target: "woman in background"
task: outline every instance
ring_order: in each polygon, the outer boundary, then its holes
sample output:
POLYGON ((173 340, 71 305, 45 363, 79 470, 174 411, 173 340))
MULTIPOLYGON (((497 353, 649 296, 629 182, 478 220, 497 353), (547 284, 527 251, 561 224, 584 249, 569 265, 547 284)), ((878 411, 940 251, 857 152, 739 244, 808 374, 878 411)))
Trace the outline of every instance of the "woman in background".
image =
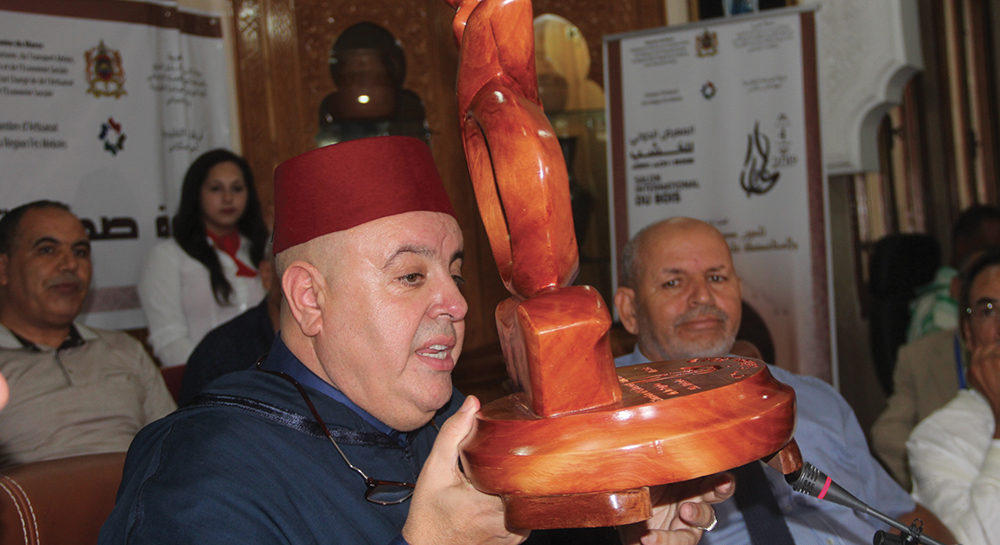
POLYGON ((165 367, 185 364, 191 352, 207 332, 260 302, 265 294, 254 264, 260 263, 268 234, 262 217, 251 170, 243 158, 227 150, 217 149, 204 153, 191 164, 184 178, 179 209, 172 222, 174 237, 155 246, 148 258, 138 286, 139 295, 149 328, 149 341, 157 357, 165 367))

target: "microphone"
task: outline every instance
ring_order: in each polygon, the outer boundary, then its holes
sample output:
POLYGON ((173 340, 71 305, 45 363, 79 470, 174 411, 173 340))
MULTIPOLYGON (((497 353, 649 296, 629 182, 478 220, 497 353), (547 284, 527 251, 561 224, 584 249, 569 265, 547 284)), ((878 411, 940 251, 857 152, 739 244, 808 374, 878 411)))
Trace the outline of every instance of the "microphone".
MULTIPOLYGON (((801 469, 785 476, 786 481, 790 484, 795 491, 850 508, 860 513, 869 515, 903 532, 904 536, 910 536, 903 540, 906 543, 923 543, 927 545, 944 545, 943 543, 921 533, 922 525, 917 527, 916 522, 909 527, 886 515, 872 508, 852 495, 817 468, 808 462, 803 462, 801 469)), ((875 537, 875 543, 881 543, 888 538, 880 530, 875 537)))

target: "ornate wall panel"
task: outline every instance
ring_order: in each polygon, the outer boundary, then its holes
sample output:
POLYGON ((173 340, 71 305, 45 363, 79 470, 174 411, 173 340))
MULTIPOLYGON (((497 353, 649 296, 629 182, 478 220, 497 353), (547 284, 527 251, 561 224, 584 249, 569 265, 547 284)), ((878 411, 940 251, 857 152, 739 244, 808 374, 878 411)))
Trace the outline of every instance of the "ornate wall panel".
POLYGON ((301 106, 297 100, 287 100, 294 96, 299 82, 295 28, 293 18, 294 4, 293 0, 233 0, 236 45, 237 73, 242 151, 253 169, 265 214, 269 216, 273 198, 273 170, 282 161, 308 149, 311 139, 305 137, 302 126, 301 106))
POLYGON ((261 2, 256 0, 234 2, 234 23, 236 27, 234 34, 236 38, 237 78, 241 134, 241 147, 256 176, 258 193, 263 201, 272 186, 270 181, 265 180, 266 164, 259 161, 266 155, 260 155, 260 150, 269 148, 270 140, 269 117, 265 116, 251 115, 254 108, 267 108, 269 101, 267 84, 253 85, 248 80, 252 74, 265 74, 267 69, 261 28, 263 19, 261 2))
POLYGON ((373 23, 387 30, 398 40, 406 58, 406 77, 403 86, 420 96, 429 112, 443 97, 438 96, 432 81, 439 59, 432 57, 430 44, 433 40, 429 0, 397 0, 389 6, 382 2, 359 3, 353 0, 323 0, 305 1, 299 0, 296 15, 300 36, 299 50, 302 69, 302 96, 308 110, 313 114, 308 120, 307 128, 313 135, 318 129, 318 118, 315 114, 324 98, 336 89, 329 73, 328 61, 331 48, 338 37, 351 26, 363 22, 373 23))
POLYGON ((917 2, 903 0, 890 0, 879 2, 863 0, 841 0, 837 2, 825 2, 817 12, 820 79, 820 95, 822 99, 823 151, 828 174, 846 173, 878 170, 877 127, 888 109, 900 102, 905 84, 922 66, 917 2))

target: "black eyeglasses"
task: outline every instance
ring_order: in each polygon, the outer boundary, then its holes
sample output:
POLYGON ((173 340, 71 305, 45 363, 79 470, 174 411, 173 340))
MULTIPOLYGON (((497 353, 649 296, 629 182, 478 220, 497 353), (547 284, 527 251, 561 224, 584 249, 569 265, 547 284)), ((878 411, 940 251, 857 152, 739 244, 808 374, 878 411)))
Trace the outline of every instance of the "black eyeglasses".
MULTIPOLYGON (((294 378, 283 372, 265 370, 261 368, 263 357, 255 363, 258 370, 280 377, 292 383, 299 392, 326 436, 331 442, 350 469, 354 470, 364 478, 367 489, 363 497, 368 501, 383 506, 400 504, 409 499, 412 495, 415 487, 415 483, 410 483, 372 479, 359 468, 353 465, 341 449, 330 433, 326 425, 303 388, 294 378)), ((437 424, 432 420, 432 424, 437 428, 437 424)))
POLYGON ((970 316, 972 321, 980 325, 989 321, 996 323, 1000 320, 1000 308, 991 301, 981 301, 970 308, 966 308, 966 313, 970 316))

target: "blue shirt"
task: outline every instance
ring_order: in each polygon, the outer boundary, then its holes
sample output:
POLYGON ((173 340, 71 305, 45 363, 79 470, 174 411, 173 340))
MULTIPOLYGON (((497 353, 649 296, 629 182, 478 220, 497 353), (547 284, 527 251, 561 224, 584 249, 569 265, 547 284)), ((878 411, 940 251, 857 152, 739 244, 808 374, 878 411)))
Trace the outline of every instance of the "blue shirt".
MULTIPOLYGON (((146 426, 131 443, 116 506, 102 528, 99 544, 174 543, 225 545, 275 544, 302 545, 369 543, 375 545, 403 543, 400 532, 406 521, 410 502, 380 507, 364 500, 365 481, 345 464, 320 428, 299 392, 286 379, 250 369, 225 374, 206 388, 201 401, 146 426)), ((430 424, 408 433, 402 445, 383 422, 372 423, 359 409, 336 399, 340 392, 325 389, 277 337, 263 366, 295 375, 346 456, 373 478, 415 483, 439 433, 430 424)), ((463 398, 456 390, 451 401, 434 418, 439 426, 460 407, 463 398)))
POLYGON ((378 420, 378 419, 357 405, 339 390, 316 375, 294 356, 284 343, 279 334, 275 339, 267 358, 262 364, 262 368, 269 371, 282 372, 297 380, 301 385, 310 387, 322 393, 328 397, 344 405, 379 431, 389 436, 402 446, 406 444, 406 434, 396 430, 378 420))
MULTIPOLYGON (((850 406, 829 384, 817 378, 798 375, 769 364, 770 373, 778 380, 791 386, 796 391, 797 411, 797 424, 795 436, 804 461, 810 462, 847 490, 874 509, 895 518, 913 511, 915 503, 870 454, 864 435, 850 406)), ((794 540, 799 545, 871 544, 875 531, 890 529, 866 515, 860 515, 843 506, 794 492, 778 471, 765 467, 765 473, 794 540)), ((719 524, 712 532, 705 532, 700 543, 712 545, 747 545, 750 539, 742 515, 733 498, 714 506, 719 524)), ((634 352, 616 359, 616 368, 649 362, 636 347, 634 352)))
MULTIPOLYGON (((391 428, 357 405, 344 394, 330 384, 324 381, 305 366, 285 345, 279 334, 275 339, 272 346, 272 351, 262 366, 265 370, 283 372, 295 379, 301 384, 312 388, 321 392, 328 397, 344 405, 378 430, 394 439, 401 446, 406 446, 406 434, 391 428)), ((409 545, 401 533, 391 540, 388 545, 409 545)))

